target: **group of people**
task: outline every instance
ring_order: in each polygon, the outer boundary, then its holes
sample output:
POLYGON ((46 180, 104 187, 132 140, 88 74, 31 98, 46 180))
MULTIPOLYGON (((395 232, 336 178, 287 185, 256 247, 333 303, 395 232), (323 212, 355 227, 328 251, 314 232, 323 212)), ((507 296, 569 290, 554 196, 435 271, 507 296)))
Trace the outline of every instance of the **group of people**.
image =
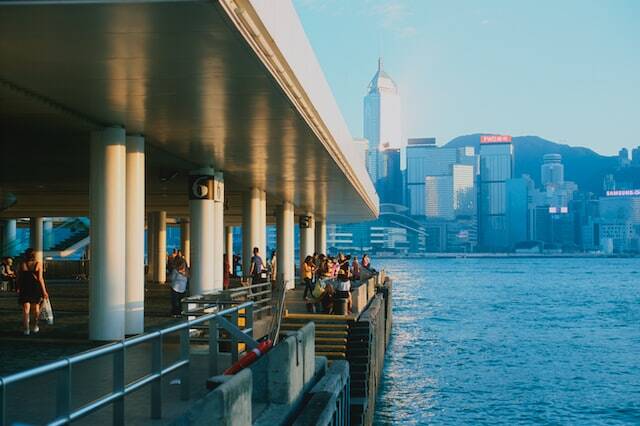
POLYGON ((329 314, 334 313, 334 300, 339 299, 346 301, 346 313, 352 313, 351 283, 359 281, 375 273, 367 254, 362 255, 362 262, 358 262, 358 256, 350 256, 340 253, 335 257, 314 253, 314 255, 306 257, 303 263, 301 273, 305 287, 304 289, 303 298, 312 312, 319 303, 323 312, 329 314))
POLYGON ((41 262, 37 261, 34 249, 30 248, 25 251, 16 271, 13 268, 13 259, 9 257, 2 258, 0 281, 4 290, 9 291, 16 291, 18 294, 18 302, 22 309, 22 315, 23 335, 29 335, 40 331, 38 323, 43 302, 49 297, 44 279, 43 266, 41 262), (31 323, 31 313, 33 313, 34 319, 31 323))

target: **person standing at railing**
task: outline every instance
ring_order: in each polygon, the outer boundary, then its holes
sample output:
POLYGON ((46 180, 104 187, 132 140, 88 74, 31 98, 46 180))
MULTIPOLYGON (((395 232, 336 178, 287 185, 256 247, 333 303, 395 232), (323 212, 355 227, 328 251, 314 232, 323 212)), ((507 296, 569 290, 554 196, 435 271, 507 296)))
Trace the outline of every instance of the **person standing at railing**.
POLYGON ((307 294, 312 294, 314 286, 313 283, 313 277, 315 270, 315 266, 313 262, 313 258, 310 256, 306 256, 305 260, 302 266, 302 276, 305 287, 303 295, 303 299, 307 301, 307 294))
POLYGON ((277 280, 277 261, 276 252, 274 249, 271 254, 271 257, 269 261, 269 273, 270 281, 271 281, 274 286, 277 280))
POLYGON ((12 258, 7 256, 2 259, 2 263, 0 265, 0 285, 4 291, 15 291, 15 282, 16 276, 15 272, 12 267, 13 262, 12 258))
POLYGON ((24 335, 29 335, 31 331, 30 328, 30 314, 32 306, 35 317, 34 322, 33 333, 39 333, 38 320, 42 301, 49 298, 43 275, 43 268, 41 263, 37 261, 33 249, 29 248, 25 253, 24 260, 20 265, 18 269, 19 274, 18 279, 18 286, 19 296, 18 301, 21 305, 23 309, 23 331, 24 335))
POLYGON ((265 264, 262 258, 259 254, 259 248, 254 246, 253 251, 253 255, 251 259, 250 274, 252 278, 252 284, 257 284, 263 282, 262 277, 263 270, 266 269, 265 264))
POLYGON ((174 268, 169 275, 169 279, 171 291, 171 314, 175 317, 180 317, 182 312, 180 303, 186 292, 188 279, 188 272, 185 260, 181 258, 176 258, 174 268))
POLYGON ((351 266, 351 276, 353 281, 359 281, 360 279, 360 265, 358 261, 358 257, 354 255, 353 260, 351 266))
POLYGON ((225 290, 229 288, 230 284, 230 279, 231 275, 229 258, 227 253, 226 252, 223 256, 223 289, 225 290))

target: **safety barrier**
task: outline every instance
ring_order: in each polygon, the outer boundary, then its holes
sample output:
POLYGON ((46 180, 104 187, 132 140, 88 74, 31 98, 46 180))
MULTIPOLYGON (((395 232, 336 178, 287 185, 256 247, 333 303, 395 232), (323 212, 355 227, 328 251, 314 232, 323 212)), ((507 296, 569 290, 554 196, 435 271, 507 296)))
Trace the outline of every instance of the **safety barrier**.
POLYGON ((188 400, 190 396, 189 370, 190 358, 190 331, 202 325, 209 325, 208 349, 209 376, 218 374, 219 338, 219 330, 224 330, 228 334, 231 345, 231 359, 232 363, 239 359, 239 343, 243 343, 250 350, 256 348, 258 343, 253 339, 253 302, 246 302, 234 307, 211 313, 158 330, 129 338, 28 370, 0 378, 0 426, 6 426, 13 423, 8 417, 7 397, 10 386, 32 379, 53 373, 57 374, 56 387, 52 392, 56 394, 56 416, 48 425, 62 425, 79 419, 109 405, 113 405, 113 425, 124 425, 124 400, 125 396, 147 385, 151 385, 151 418, 158 419, 162 417, 162 377, 174 371, 180 371, 180 391, 182 400, 188 400), (113 356, 113 372, 111 392, 79 408, 72 408, 71 403, 73 393, 72 368, 79 364, 108 356, 113 356), (144 343, 151 343, 151 372, 147 374, 125 383, 126 350, 144 343), (179 359, 163 368, 163 338, 172 333, 179 333, 180 341, 179 359), (241 310, 245 315, 245 325, 243 329, 237 326, 241 310))

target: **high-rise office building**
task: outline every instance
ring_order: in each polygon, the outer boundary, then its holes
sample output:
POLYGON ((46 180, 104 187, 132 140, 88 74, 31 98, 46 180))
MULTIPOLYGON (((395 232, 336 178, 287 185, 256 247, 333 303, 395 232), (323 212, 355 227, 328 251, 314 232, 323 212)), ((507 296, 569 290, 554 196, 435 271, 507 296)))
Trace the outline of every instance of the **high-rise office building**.
MULTIPOLYGON (((408 204, 411 216, 426 216, 426 204, 425 193, 426 177, 451 176, 453 164, 473 166, 472 174, 475 174, 477 162, 474 149, 470 147, 454 148, 438 148, 435 144, 435 139, 431 138, 410 139, 406 149, 407 168, 406 172, 408 204)), ((436 180, 432 180, 435 184, 436 180)))
POLYGON ((627 149, 628 148, 623 148, 619 150, 618 155, 618 163, 619 167, 626 167, 630 164, 629 153, 627 149))
POLYGON ((564 183, 564 167, 562 163, 562 156, 559 154, 547 154, 543 156, 543 164, 541 167, 541 182, 543 186, 552 185, 560 185, 564 183))
POLYGON ((404 192, 402 189, 404 185, 403 176, 401 169, 401 153, 400 149, 387 149, 379 152, 380 157, 379 168, 378 172, 379 176, 375 186, 381 203, 399 204, 403 206, 404 202, 403 196, 404 192))
POLYGON ((380 178, 379 170, 381 166, 381 159, 380 151, 387 149, 400 149, 405 146, 402 138, 400 97, 396 84, 384 70, 381 57, 378 62, 378 69, 368 87, 368 92, 364 99, 364 136, 369 142, 367 157, 367 168, 374 183, 380 178))
POLYGON ((455 220, 458 216, 475 216, 475 200, 476 200, 474 176, 474 167, 470 165, 452 164, 450 174, 442 176, 427 176, 425 179, 425 215, 427 219, 455 220))
POLYGON ((507 194, 506 181, 512 178, 514 165, 513 148, 510 136, 481 136, 480 147, 479 224, 479 244, 483 249, 491 251, 499 251, 508 249, 510 245, 507 212, 507 194))
POLYGON ((637 167, 640 166, 640 146, 637 147, 632 149, 631 163, 632 165, 637 167))

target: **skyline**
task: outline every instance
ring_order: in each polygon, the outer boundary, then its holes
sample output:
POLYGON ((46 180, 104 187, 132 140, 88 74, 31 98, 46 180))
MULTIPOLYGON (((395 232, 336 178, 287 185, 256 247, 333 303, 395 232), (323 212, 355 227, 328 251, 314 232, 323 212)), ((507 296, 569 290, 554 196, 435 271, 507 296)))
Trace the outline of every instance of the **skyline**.
POLYGON ((634 27, 634 18, 640 17, 640 3, 626 1, 609 4, 573 1, 556 4, 549 1, 514 5, 496 0, 480 3, 466 1, 442 4, 405 0, 348 2, 308 0, 293 0, 296 9, 353 136, 363 136, 362 100, 370 80, 376 70, 378 57, 384 57, 385 69, 399 86, 403 115, 403 138, 436 136, 439 147, 457 136, 475 133, 510 134, 514 136, 534 135, 563 144, 588 147, 603 155, 616 155, 619 148, 640 146, 640 125, 635 118, 638 109, 635 103, 640 97, 640 58, 628 54, 640 39, 640 30, 634 27), (481 107, 472 103, 477 98, 481 107))

